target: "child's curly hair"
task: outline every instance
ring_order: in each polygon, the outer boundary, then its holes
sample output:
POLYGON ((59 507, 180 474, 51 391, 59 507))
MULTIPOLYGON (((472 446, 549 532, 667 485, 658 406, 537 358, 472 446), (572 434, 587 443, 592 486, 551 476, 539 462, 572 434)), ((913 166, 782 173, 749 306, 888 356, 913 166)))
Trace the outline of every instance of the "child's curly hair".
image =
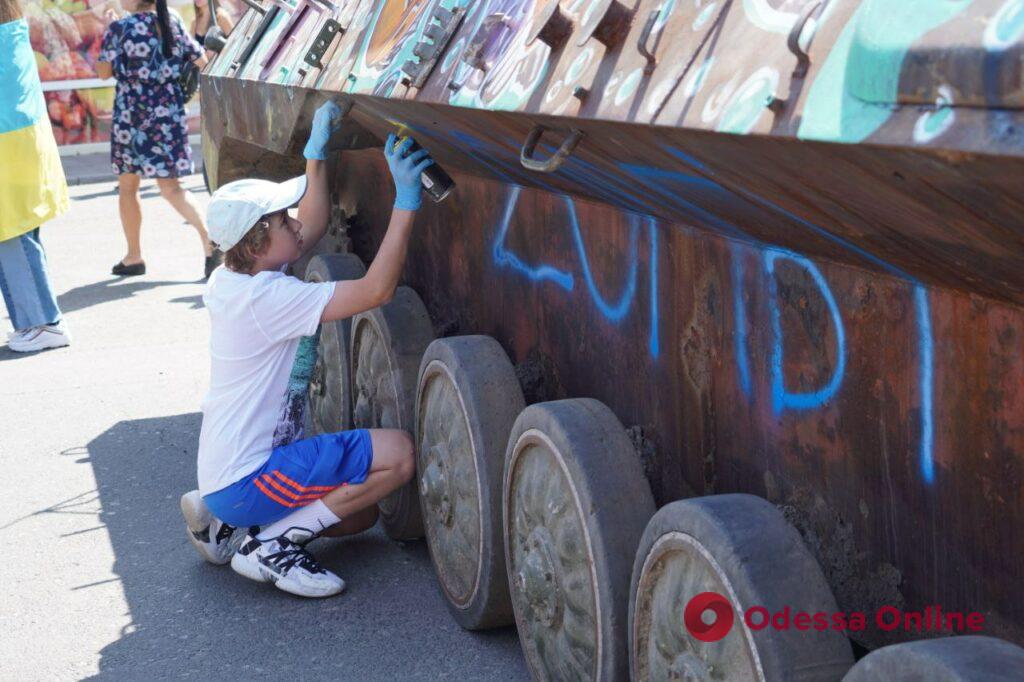
POLYGON ((270 237, 270 216, 265 215, 249 230, 237 244, 225 252, 224 256, 225 264, 231 270, 241 273, 249 273, 255 264, 256 258, 265 253, 269 247, 270 237))

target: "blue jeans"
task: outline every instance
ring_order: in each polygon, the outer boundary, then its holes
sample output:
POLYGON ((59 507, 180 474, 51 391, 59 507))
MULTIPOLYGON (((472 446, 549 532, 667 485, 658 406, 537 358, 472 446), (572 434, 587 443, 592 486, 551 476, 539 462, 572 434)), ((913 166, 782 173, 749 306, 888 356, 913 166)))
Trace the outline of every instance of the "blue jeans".
POLYGON ((0 290, 14 329, 18 331, 32 327, 57 323, 61 318, 61 313, 51 287, 46 266, 46 258, 39 236, 39 227, 31 232, 0 242, 0 290))

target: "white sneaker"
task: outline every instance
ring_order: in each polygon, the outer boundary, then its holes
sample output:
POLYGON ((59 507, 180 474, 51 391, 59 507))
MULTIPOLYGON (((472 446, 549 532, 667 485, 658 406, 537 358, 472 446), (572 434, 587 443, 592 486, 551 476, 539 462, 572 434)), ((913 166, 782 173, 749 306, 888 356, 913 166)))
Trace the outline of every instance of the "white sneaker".
POLYGON ((313 537, 313 533, 304 528, 292 528, 280 537, 262 542, 249 534, 231 560, 232 569, 241 575, 259 582, 271 582, 285 592, 304 597, 328 597, 344 591, 345 583, 339 576, 321 567, 303 545, 313 537))
POLYGON ((205 560, 216 565, 223 565, 229 562, 245 537, 245 533, 236 533, 236 528, 215 518, 207 507, 198 490, 192 490, 181 497, 180 506, 187 525, 187 534, 194 547, 205 560))
POLYGON ((15 332, 8 337, 8 345, 11 350, 17 352, 33 352, 66 346, 71 343, 71 337, 63 320, 56 324, 32 327, 15 332))

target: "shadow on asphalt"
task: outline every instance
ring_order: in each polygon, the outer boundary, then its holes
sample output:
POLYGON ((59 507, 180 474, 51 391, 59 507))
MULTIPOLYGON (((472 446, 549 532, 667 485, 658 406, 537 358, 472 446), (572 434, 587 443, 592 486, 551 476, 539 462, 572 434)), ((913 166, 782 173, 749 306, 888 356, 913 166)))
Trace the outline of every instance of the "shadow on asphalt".
POLYGON ((189 305, 191 309, 200 309, 205 308, 202 295, 198 294, 199 295, 186 296, 170 299, 170 303, 180 303, 189 305))
POLYGON ((325 600, 304 600, 240 577, 228 567, 204 564, 189 544, 178 505, 180 495, 195 485, 196 442, 202 417, 197 413, 120 422, 87 444, 85 454, 94 471, 101 508, 100 521, 105 526, 116 557, 113 569, 121 583, 131 621, 119 638, 102 649, 97 679, 155 679, 176 678, 243 679, 277 673, 286 679, 379 680, 413 679, 504 680, 528 679, 514 628, 482 633, 463 632, 450 616, 437 587, 425 543, 393 543, 378 527, 353 538, 316 540, 310 548, 323 564, 345 578, 349 587, 343 595, 325 600))
MULTIPOLYGON (((71 289, 57 296, 58 305, 64 315, 96 305, 132 296, 139 292, 163 286, 181 285, 194 282, 163 280, 148 280, 143 277, 126 278, 114 277, 71 289)), ((196 307, 192 297, 182 297, 172 301, 189 303, 196 307)), ((201 295, 199 298, 201 306, 201 295)))

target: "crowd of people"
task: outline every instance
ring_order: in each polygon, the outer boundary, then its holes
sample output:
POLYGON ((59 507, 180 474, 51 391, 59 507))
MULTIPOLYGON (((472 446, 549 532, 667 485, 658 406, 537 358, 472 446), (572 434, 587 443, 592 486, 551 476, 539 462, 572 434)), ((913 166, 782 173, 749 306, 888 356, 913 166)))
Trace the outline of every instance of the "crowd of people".
MULTIPOLYGON (((97 76, 116 79, 110 146, 112 168, 118 179, 119 212, 127 251, 110 270, 117 277, 144 275, 147 269, 141 248, 142 207, 139 191, 142 179, 154 179, 162 196, 196 232, 203 254, 203 272, 206 277, 223 261, 223 254, 211 243, 201 211, 192 196, 181 186, 181 178, 195 172, 186 119, 186 97, 181 80, 189 62, 202 69, 209 56, 203 48, 206 33, 215 25, 225 34, 230 33, 231 21, 224 9, 211 10, 208 0, 194 0, 195 18, 187 29, 180 15, 168 8, 166 0, 121 0, 119 10, 109 9, 111 22, 104 32, 96 68, 97 76)), ((32 352, 69 345, 71 337, 50 282, 39 227, 69 209, 67 186, 47 112, 37 65, 30 42, 30 28, 19 0, 0 0, 0 54, 13 55, 12 61, 0 63, 0 157, 6 159, 0 168, 0 288, 13 328, 7 346, 15 352, 32 352)))

